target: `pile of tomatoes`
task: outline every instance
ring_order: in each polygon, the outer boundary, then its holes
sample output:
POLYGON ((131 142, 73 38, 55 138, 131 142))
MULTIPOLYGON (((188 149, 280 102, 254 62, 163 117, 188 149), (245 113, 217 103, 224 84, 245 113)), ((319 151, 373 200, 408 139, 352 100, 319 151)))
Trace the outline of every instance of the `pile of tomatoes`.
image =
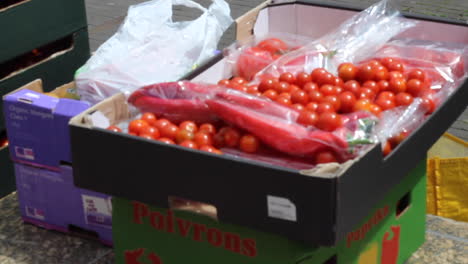
MULTIPOLYGON (((230 148, 237 148, 246 153, 254 153, 258 151, 260 147, 260 142, 255 136, 241 131, 231 126, 206 123, 199 126, 194 122, 189 120, 184 121, 177 125, 168 120, 163 118, 158 119, 153 113, 143 113, 139 119, 132 120, 128 125, 128 133, 132 135, 148 139, 155 140, 169 144, 175 144, 192 149, 196 149, 216 154, 222 154, 221 148, 227 147, 230 148)), ((117 132, 123 132, 119 127, 113 125, 107 128, 108 129, 117 132)))

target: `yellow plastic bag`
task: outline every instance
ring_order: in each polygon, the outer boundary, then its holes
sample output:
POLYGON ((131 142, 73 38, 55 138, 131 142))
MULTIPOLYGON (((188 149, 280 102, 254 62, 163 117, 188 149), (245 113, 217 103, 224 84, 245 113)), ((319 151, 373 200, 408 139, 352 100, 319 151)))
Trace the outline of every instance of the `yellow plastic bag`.
POLYGON ((454 219, 460 221, 468 221, 468 143, 452 135, 447 133, 428 151, 427 170, 427 213, 454 219))

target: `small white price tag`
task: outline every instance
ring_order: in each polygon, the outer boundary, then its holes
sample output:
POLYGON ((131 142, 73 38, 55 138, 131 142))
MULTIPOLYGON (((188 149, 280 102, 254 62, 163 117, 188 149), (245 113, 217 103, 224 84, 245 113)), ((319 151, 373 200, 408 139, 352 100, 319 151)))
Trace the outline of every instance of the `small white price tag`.
POLYGON ((272 196, 268 195, 267 198, 268 212, 268 216, 274 218, 275 218, 292 221, 297 221, 296 212, 296 206, 288 199, 280 197, 272 196))

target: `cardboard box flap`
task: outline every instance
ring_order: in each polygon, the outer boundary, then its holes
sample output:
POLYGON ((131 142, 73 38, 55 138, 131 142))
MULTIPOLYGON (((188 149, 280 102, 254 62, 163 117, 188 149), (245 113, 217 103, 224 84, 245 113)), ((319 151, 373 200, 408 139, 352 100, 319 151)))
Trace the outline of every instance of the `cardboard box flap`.
POLYGON ((238 41, 242 41, 247 39, 251 36, 253 35, 254 27, 256 25, 259 12, 265 7, 273 1, 269 0, 268 0, 253 9, 249 11, 245 14, 236 19, 236 38, 238 41))
POLYGON ((43 91, 42 79, 37 79, 17 89, 10 92, 3 96, 4 100, 8 95, 13 94, 21 90, 27 89, 33 91, 40 93, 44 92, 43 91))

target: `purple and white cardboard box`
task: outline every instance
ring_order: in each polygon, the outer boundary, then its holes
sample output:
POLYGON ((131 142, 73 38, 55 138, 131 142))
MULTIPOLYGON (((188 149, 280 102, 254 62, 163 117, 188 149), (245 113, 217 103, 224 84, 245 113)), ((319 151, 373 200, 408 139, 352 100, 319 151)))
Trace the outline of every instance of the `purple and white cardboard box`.
POLYGON ((27 89, 21 89, 4 96, 4 113, 9 141, 11 158, 15 161, 56 170, 59 168, 61 160, 71 164, 70 136, 69 133, 68 123, 71 118, 88 108, 89 104, 85 102, 66 98, 57 98, 27 89))
POLYGON ((16 181, 21 213, 23 220, 32 224, 46 228, 68 233, 71 226, 77 227, 84 230, 97 233, 100 241, 106 244, 112 245, 112 215, 111 198, 110 196, 86 190, 75 187, 73 182, 72 167, 64 165, 60 166, 60 171, 54 171, 19 163, 15 163, 16 181))

